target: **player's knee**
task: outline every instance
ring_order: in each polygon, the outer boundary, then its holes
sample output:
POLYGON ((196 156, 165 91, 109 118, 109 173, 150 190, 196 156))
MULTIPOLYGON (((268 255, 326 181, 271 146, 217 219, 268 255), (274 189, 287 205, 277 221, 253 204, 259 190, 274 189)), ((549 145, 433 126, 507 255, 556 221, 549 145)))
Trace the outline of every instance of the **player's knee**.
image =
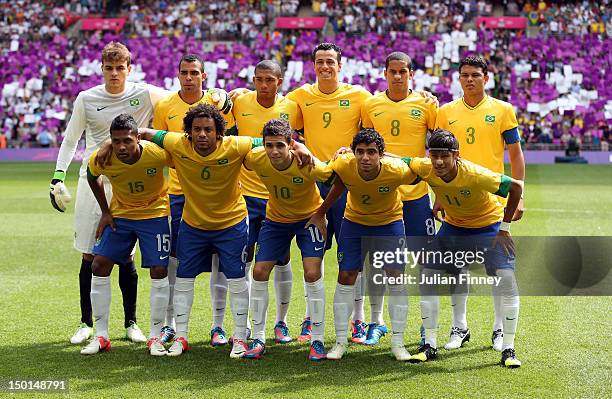
POLYGON ((153 279, 162 279, 166 277, 167 277, 167 268, 165 267, 160 266, 150 267, 150 277, 153 279))
POLYGON ((272 270, 273 265, 264 264, 260 263, 256 263, 255 267, 253 268, 252 275, 254 280, 259 281, 268 281, 272 270))
POLYGON ((338 283, 342 284, 343 285, 354 285, 356 281, 359 271, 355 270, 357 271, 340 271, 338 275, 338 283))
POLYGON ((309 283, 315 282, 319 280, 321 277, 321 271, 319 270, 304 270, 304 280, 309 283))
POLYGON ((102 256, 97 256, 93 258, 92 268, 92 272, 94 276, 101 277, 106 277, 110 275, 114 264, 112 260, 106 257, 102 256))
POLYGON ((88 253, 84 253, 83 252, 82 257, 85 261, 92 262, 94 259, 94 255, 88 253))

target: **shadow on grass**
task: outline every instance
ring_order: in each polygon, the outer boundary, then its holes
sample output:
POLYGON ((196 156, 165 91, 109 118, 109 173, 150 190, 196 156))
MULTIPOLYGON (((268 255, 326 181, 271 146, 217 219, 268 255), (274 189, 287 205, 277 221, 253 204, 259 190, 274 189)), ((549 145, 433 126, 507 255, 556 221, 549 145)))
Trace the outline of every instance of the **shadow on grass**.
MULTIPOLYGON (((211 389, 222 389, 229 384, 242 383, 258 383, 261 394, 306 394, 312 390, 329 390, 333 393, 335 388, 357 388, 383 380, 388 383, 422 375, 449 374, 457 371, 456 362, 444 364, 444 359, 461 355, 469 357, 491 349, 485 346, 465 348, 451 352, 440 350, 438 360, 424 364, 413 364, 398 362, 390 355, 388 342, 381 343, 378 347, 350 346, 346 356, 340 361, 330 361, 314 362, 307 359, 309 346, 295 342, 285 345, 277 345, 269 340, 267 355, 261 360, 229 359, 229 347, 212 348, 207 341, 193 341, 190 351, 177 358, 163 357, 156 358, 149 355, 144 344, 134 344, 118 339, 113 339, 113 350, 90 357, 79 355, 80 346, 74 346, 63 341, 16 347, 4 353, 1 367, 4 378, 33 378, 78 380, 78 392, 94 392, 99 389, 120 391, 128 385, 149 384, 152 380, 159 384, 178 384, 182 389, 190 391, 205 391, 211 389), (30 361, 24 362, 23 353, 27 353, 30 361)), ((499 365, 493 362, 474 366, 461 367, 461 372, 486 368, 499 365)), ((491 351, 491 360, 497 359, 498 353, 491 351)), ((411 352, 415 352, 417 347, 410 345, 411 352)))

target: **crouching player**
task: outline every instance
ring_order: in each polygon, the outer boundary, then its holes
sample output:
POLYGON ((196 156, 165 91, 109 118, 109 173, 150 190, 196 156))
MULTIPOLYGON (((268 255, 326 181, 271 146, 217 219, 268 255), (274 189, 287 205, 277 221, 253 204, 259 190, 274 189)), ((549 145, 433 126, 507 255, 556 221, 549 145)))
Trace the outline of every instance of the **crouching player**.
POLYGON ((309 360, 325 360, 324 340, 325 300, 325 292, 321 269, 321 264, 324 253, 325 237, 315 226, 305 224, 323 202, 315 182, 320 181, 325 182, 332 177, 332 170, 321 162, 317 162, 313 168, 299 167, 296 157, 290 149, 293 144, 292 136, 293 131, 288 122, 283 119, 272 119, 263 126, 263 140, 265 148, 258 148, 249 153, 244 160, 244 165, 247 169, 255 171, 270 193, 266 209, 266 216, 259 234, 258 247, 252 281, 250 302, 254 340, 250 348, 242 357, 249 358, 261 358, 265 352, 265 334, 266 318, 269 299, 268 284, 270 274, 275 265, 289 250, 294 235, 302 255, 308 307, 310 311, 312 326, 312 336, 309 360))
MULTIPOLYGON (((347 205, 342 222, 338 244, 339 276, 334 298, 334 318, 336 333, 336 343, 327 355, 328 359, 341 359, 347 350, 347 326, 354 299, 354 285, 358 274, 362 269, 364 262, 362 238, 369 237, 380 237, 376 243, 385 246, 384 250, 395 251, 404 237, 403 208, 398 186, 418 182, 417 176, 404 163, 397 159, 383 157, 385 146, 383 138, 373 129, 362 129, 353 139, 351 147, 354 154, 343 154, 329 164, 337 176, 332 189, 319 209, 310 221, 321 229, 325 229, 325 213, 346 187, 348 191, 347 205), (393 249, 388 245, 395 241, 393 249)), ((392 332, 391 351, 397 360, 404 361, 409 359, 410 355, 404 346, 404 333, 408 310, 406 285, 401 284, 387 284, 389 291, 388 308, 391 320, 392 332)), ((384 267, 384 271, 387 276, 399 276, 403 271, 403 264, 389 264, 384 267)))
MULTIPOLYGON (((459 154, 459 144, 453 133, 439 128, 428 139, 429 158, 403 158, 414 172, 431 186, 437 198, 444 203, 445 218, 434 242, 436 249, 449 250, 480 250, 484 252, 486 270, 489 275, 501 277, 499 285, 493 287, 494 295, 502 297, 503 328, 504 333, 501 363, 508 368, 520 367, 521 363, 515 356, 514 342, 519 310, 519 299, 514 271, 515 263, 513 242, 510 236, 510 224, 522 194, 522 181, 494 172, 461 158, 459 154), (508 197, 506 208, 495 197, 508 197)), ((427 361, 437 356, 436 344, 439 308, 439 301, 435 283, 421 284, 421 312, 426 335, 425 344, 420 347, 418 353, 412 356, 411 362, 427 361)), ((465 271, 457 265, 439 264, 426 263, 420 280, 433 282, 438 275, 445 271, 456 275, 465 271)))
POLYGON ((150 332, 148 346, 151 355, 162 356, 166 354, 166 350, 158 338, 166 312, 169 296, 169 286, 167 271, 170 243, 170 237, 168 220, 169 204, 163 168, 170 164, 170 155, 153 143, 140 141, 137 122, 129 114, 121 114, 112 121, 110 132, 113 157, 111 164, 102 167, 95 164, 96 152, 90 157, 87 172, 88 182, 101 209, 102 214, 96 234, 97 241, 93 249, 93 254, 91 298, 96 331, 95 338, 81 350, 81 354, 91 355, 111 348, 108 331, 111 291, 110 275, 114 264, 127 262, 137 239, 140 246, 143 267, 149 268, 152 281, 150 297, 150 332), (109 208, 104 192, 102 174, 110 180, 114 194, 109 208))

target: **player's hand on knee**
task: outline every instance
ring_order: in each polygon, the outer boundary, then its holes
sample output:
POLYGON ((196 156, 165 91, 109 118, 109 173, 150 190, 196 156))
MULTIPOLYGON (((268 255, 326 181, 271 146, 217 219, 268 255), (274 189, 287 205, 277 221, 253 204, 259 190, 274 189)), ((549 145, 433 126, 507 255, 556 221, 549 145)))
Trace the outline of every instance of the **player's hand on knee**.
POLYGON ((349 147, 341 147, 333 154, 332 158, 332 162, 333 161, 339 156, 343 154, 350 153, 352 153, 353 152, 351 148, 349 147))
POLYGON ((72 197, 71 197, 70 193, 64 184, 65 172, 59 170, 55 172, 50 184, 50 198, 53 208, 60 212, 65 212, 67 204, 71 202, 72 197))
POLYGON ((304 229, 306 229, 311 225, 315 226, 321 233, 323 238, 327 236, 327 220, 325 214, 326 213, 320 213, 318 212, 311 216, 311 217, 305 225, 304 229))
POLYGON ((521 198, 513 216, 512 221, 516 221, 521 219, 523 217, 524 209, 525 211, 524 204, 524 200, 525 199, 521 198))
POLYGON ((445 212, 443 207, 441 203, 437 198, 434 203, 432 211, 434 217, 437 221, 442 222, 445 217, 445 212), (437 215, 440 213, 441 217, 437 215))
POLYGON ((509 232, 500 230, 497 234, 493 242, 493 248, 500 247, 504 250, 505 254, 509 256, 515 256, 515 248, 514 243, 511 236, 509 232))
POLYGON ((435 107, 439 107, 439 102, 437 97, 430 92, 423 90, 419 91, 417 91, 425 100, 426 103, 432 102, 437 106, 435 107))
POLYGON ((249 89, 243 88, 237 88, 232 90, 228 93, 228 94, 231 100, 231 101, 235 101, 237 97, 238 97, 243 94, 249 93, 250 91, 249 89))
POLYGON ((97 152, 95 160, 95 164, 99 167, 103 168, 112 164, 112 146, 111 141, 112 140, 108 139, 103 142, 97 152))
POLYGON ((112 214, 108 213, 103 213, 100 219, 100 220, 96 233, 96 239, 99 239, 102 235, 106 227, 109 226, 111 227, 113 231, 116 231, 116 227, 112 214))
POLYGON ((233 103, 230 97, 226 91, 221 89, 216 88, 211 90, 211 96, 213 103, 220 112, 227 115, 231 111, 233 103))

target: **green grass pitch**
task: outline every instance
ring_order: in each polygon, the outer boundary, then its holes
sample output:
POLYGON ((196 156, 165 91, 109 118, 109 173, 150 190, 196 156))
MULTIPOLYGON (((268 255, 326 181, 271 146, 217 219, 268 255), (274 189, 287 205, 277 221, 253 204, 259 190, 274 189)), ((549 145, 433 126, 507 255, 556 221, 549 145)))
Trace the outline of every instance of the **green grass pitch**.
MULTIPOLYGON (((269 341, 267 357, 261 361, 231 360, 227 348, 214 349, 209 345, 210 315, 208 275, 198 277, 190 331, 192 351, 179 358, 151 358, 143 345, 136 345, 123 340, 121 297, 114 271, 110 329, 113 351, 86 358, 68 340, 79 320, 78 291, 78 270, 81 256, 72 249, 73 206, 66 214, 57 213, 49 204, 48 187, 53 165, 46 163, 0 163, 2 206, 0 210, 0 291, 2 296, 0 316, 0 379, 63 379, 68 381, 70 397, 107 398, 144 397, 242 397, 416 397, 501 397, 505 398, 578 397, 601 398, 612 395, 610 297, 522 297, 516 348, 524 367, 510 371, 499 366, 500 355, 489 348, 493 314, 491 297, 473 297, 469 299, 468 318, 473 340, 463 348, 450 353, 441 348, 438 361, 418 365, 395 362, 389 355, 390 338, 386 337, 375 348, 352 346, 343 361, 315 363, 306 360, 308 346, 295 343, 281 346, 269 341)), ((531 165, 527 167, 526 212, 523 221, 512 226, 514 235, 589 235, 612 236, 612 168, 608 166, 531 165)), ((294 284, 288 324, 292 335, 296 334, 304 312, 301 263, 293 248, 294 284)), ((326 256, 327 315, 326 346, 330 347, 334 339, 332 303, 337 268, 332 252, 326 256)), ((149 276, 139 268, 138 318, 143 330, 148 331, 149 276)), ((405 340, 409 351, 415 351, 420 321, 418 297, 410 299, 409 318, 405 340)), ((450 327, 450 306, 444 297, 441 304, 439 343, 443 345, 450 327)), ((66 181, 74 195, 78 165, 74 163, 66 181)), ((274 318, 274 295, 272 291, 267 336, 271 337, 274 318)), ((227 314, 226 329, 232 331, 232 319, 227 314)), ((30 393, 18 397, 39 395, 30 393)), ((0 397, 9 396, 4 390, 0 397)))

